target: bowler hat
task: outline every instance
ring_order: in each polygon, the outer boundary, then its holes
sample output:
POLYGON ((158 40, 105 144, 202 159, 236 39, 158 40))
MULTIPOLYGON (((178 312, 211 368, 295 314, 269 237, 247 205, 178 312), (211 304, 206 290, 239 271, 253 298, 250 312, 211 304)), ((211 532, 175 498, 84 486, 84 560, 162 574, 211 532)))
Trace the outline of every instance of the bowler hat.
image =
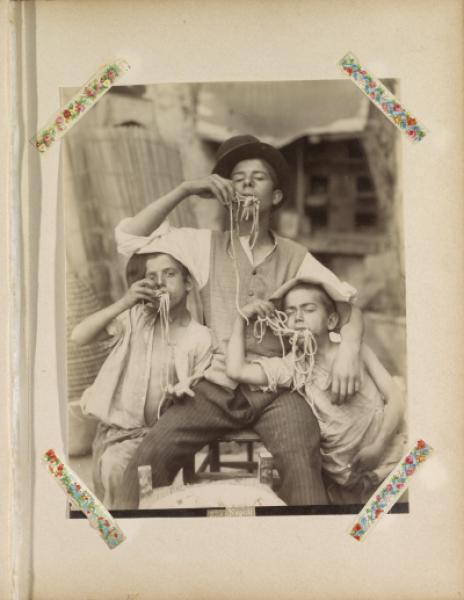
POLYGON ((274 170, 276 174, 278 182, 278 189, 282 190, 283 198, 281 202, 288 200, 291 195, 291 183, 290 170, 287 162, 281 152, 269 144, 261 142, 259 139, 251 135, 239 135, 230 138, 221 144, 217 152, 216 163, 211 173, 222 175, 222 177, 229 178, 234 167, 239 161, 250 159, 261 159, 266 161, 274 170))

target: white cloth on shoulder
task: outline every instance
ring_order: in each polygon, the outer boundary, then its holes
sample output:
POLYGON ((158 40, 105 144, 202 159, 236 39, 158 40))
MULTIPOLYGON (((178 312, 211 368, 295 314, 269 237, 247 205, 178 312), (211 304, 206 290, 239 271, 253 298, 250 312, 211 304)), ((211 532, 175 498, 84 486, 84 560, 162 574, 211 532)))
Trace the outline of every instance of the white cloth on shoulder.
MULTIPOLYGON (((210 273, 211 230, 190 228, 172 228, 167 220, 148 236, 143 236, 127 233, 124 229, 130 218, 121 221, 115 229, 115 236, 119 253, 129 257, 143 249, 147 251, 148 247, 151 252, 165 252, 171 254, 187 267, 198 283, 200 289, 205 286, 208 281, 210 273)), ((304 259, 295 277, 310 277, 321 282, 325 282, 335 289, 346 302, 353 302, 357 294, 357 290, 347 283, 342 281, 308 252, 304 259)), ((250 263, 254 265, 253 256, 249 246, 247 237, 240 237, 240 243, 250 263)), ((274 235, 275 246, 278 242, 278 236, 274 235)), ((269 254, 274 251, 271 247, 269 254)))

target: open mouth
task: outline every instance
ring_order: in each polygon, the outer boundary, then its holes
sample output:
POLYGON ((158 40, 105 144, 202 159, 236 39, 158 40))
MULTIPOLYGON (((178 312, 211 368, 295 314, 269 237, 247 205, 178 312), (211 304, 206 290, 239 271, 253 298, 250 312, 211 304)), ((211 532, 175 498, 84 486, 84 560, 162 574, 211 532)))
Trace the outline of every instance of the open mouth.
POLYGON ((159 290, 154 290, 154 296, 155 298, 159 298, 164 295, 168 295, 168 293, 166 290, 162 289, 157 289, 159 290))
POLYGON ((157 290, 153 290, 153 296, 150 302, 154 309, 158 310, 161 303, 167 301, 169 301, 169 295, 166 290, 158 289, 157 290))
POLYGON ((294 329, 295 334, 297 335, 297 339, 300 341, 305 339, 306 335, 309 335, 314 336, 314 334, 312 330, 307 327, 302 326, 300 327, 296 326, 294 329))
POLYGON ((258 201, 257 195, 253 193, 245 194, 241 194, 237 192, 235 194, 235 202, 239 203, 243 203, 246 207, 258 201))

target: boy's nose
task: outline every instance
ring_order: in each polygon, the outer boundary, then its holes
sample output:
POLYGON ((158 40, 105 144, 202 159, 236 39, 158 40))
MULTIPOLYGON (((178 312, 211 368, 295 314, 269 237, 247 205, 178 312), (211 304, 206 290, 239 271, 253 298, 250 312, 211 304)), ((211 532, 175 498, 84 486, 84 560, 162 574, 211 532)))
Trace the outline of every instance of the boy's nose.
POLYGON ((300 321, 303 320, 303 312, 301 308, 298 308, 295 315, 295 319, 296 321, 300 321))
POLYGON ((164 284, 164 278, 162 274, 160 274, 156 276, 154 281, 156 289, 157 288, 162 287, 164 284))
POLYGON ((245 176, 243 183, 244 188, 248 188, 253 186, 253 180, 250 174, 249 176, 245 176))

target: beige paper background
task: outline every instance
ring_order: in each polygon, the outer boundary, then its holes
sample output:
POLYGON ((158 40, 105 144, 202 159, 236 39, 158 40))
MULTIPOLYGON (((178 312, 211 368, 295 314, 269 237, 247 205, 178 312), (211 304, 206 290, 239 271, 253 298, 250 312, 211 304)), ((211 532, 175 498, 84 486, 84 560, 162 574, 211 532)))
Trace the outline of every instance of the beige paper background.
MULTIPOLYGON (((4 532, 3 540, 0 544, 0 565, 6 567, 6 573, 9 565, 7 536, 8 526, 9 488, 10 446, 8 426, 7 402, 9 387, 8 353, 9 349, 8 328, 8 284, 8 276, 6 272, 8 268, 8 239, 6 233, 8 229, 8 185, 7 168, 0 168, 0 262, 2 266, 3 276, 0 285, 0 307, 1 311, 0 326, 0 399, 0 406, 5 407, 0 409, 0 437, 3 441, 0 457, 0 480, 3 484, 0 488, 0 531, 4 532)), ((0 132, 2 132, 2 142, 0 146, 0 165, 9 165, 9 147, 3 134, 6 134, 9 114, 5 87, 0 94, 0 132)), ((0 5, 0 40, 4 40, 0 45, 0 82, 7 81, 7 47, 8 34, 6 14, 4 7, 0 5)), ((2 576, 0 568, 0 598, 7 598, 8 590, 7 578, 2 576)))
POLYGON ((22 31, 25 134, 27 138, 59 108, 59 86, 80 86, 102 63, 121 56, 133 66, 124 84, 182 81, 343 78, 335 63, 351 49, 375 76, 400 78, 401 99, 431 131, 422 143, 414 146, 403 136, 401 144, 407 280, 409 413, 411 438, 422 437, 436 448, 435 456, 416 474, 410 493, 411 514, 384 517, 363 544, 356 543, 346 534, 354 516, 318 516, 261 518, 120 520, 128 541, 111 552, 84 520, 66 520, 64 496, 39 463, 40 454, 50 447, 63 451, 58 396, 63 390, 62 339, 63 294, 59 277, 63 260, 61 242, 62 217, 58 189, 59 143, 40 158, 33 148, 25 148, 22 185, 27 303, 24 315, 33 370, 32 374, 34 487, 31 571, 22 562, 24 580, 33 573, 33 599, 244 599, 306 599, 459 598, 464 591, 462 494, 464 490, 462 463, 464 423, 462 388, 463 330, 463 180, 462 176, 463 2, 449 0, 357 1, 252 1, 146 1, 56 1, 21 4, 22 31))

